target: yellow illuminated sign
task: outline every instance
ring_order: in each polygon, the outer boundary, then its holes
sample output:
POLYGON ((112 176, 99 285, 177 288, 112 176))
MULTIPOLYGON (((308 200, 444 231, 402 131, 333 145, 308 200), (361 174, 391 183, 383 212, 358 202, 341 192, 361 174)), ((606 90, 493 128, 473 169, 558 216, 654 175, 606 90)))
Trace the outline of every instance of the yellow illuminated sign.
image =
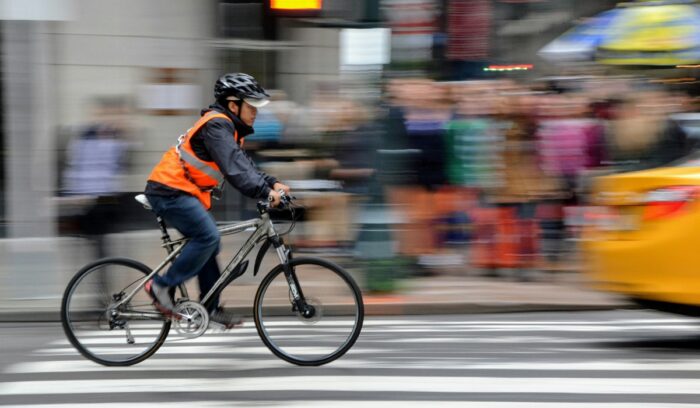
POLYGON ((516 65, 490 65, 487 67, 483 68, 483 71, 490 72, 500 72, 521 71, 525 71, 533 69, 533 64, 518 64, 516 65))
POLYGON ((271 9, 288 10, 320 10, 322 6, 322 0, 271 0, 271 9))

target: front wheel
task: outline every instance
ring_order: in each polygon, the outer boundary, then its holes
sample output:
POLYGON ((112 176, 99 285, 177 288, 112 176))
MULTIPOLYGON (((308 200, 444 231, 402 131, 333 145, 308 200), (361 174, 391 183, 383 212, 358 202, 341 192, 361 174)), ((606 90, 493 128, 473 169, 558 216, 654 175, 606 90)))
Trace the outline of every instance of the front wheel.
POLYGON ((288 262, 292 272, 291 278, 298 286, 297 290, 302 297, 302 310, 293 300, 293 295, 283 265, 278 265, 262 281, 256 295, 254 306, 254 318, 257 330, 264 344, 278 357, 291 363, 304 366, 316 366, 328 363, 342 356, 353 346, 361 331, 364 317, 364 307, 360 289, 350 275, 338 265, 321 259, 313 258, 296 258, 288 262))

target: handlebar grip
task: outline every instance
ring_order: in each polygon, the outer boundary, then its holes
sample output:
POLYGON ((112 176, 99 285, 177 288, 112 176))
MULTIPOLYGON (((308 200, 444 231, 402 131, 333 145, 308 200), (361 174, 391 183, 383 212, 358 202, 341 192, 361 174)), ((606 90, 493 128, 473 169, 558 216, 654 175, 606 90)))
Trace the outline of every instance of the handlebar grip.
MULTIPOLYGON (((280 204, 277 208, 279 209, 288 208, 292 201, 296 199, 296 197, 287 194, 281 189, 277 191, 280 195, 280 204)), ((271 204, 273 200, 271 196, 267 196, 267 200, 258 201, 259 210, 263 209, 268 210, 272 208, 271 204)))

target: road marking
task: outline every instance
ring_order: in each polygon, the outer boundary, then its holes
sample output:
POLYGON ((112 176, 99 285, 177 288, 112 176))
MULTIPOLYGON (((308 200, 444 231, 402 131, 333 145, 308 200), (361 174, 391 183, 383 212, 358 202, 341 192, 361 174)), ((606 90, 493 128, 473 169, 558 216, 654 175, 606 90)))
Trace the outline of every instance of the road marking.
MULTIPOLYGON (((476 401, 432 401, 428 400, 414 401, 390 401, 368 400, 359 401, 328 400, 320 401, 268 401, 264 400, 254 401, 203 401, 180 403, 169 402, 165 403, 138 403, 70 404, 70 408, 122 408, 126 406, 130 408, 148 408, 166 406, 170 408, 190 408, 194 407, 207 408, 234 407, 263 407, 267 406, 276 407, 303 408, 355 408, 359 405, 380 408, 420 408, 431 407, 458 408, 465 407, 492 408, 624 408, 698 408, 697 404, 637 403, 592 403, 578 402, 572 403, 550 402, 498 402, 476 401)), ((66 408, 67 404, 55 404, 53 405, 31 405, 31 408, 66 408)), ((27 405, 3 405, 2 408, 27 408, 27 405)))
MULTIPOLYGON (((448 321, 425 319, 368 318, 359 343, 345 357, 320 370, 300 369, 274 357, 261 343, 254 325, 228 332, 212 332, 200 338, 186 341, 173 332, 166 344, 153 358, 131 367, 104 367, 82 358, 65 339, 57 339, 34 354, 45 360, 16 363, 5 370, 6 378, 24 380, 0 383, 0 397, 14 395, 16 401, 23 401, 23 395, 76 394, 72 401, 84 401, 95 393, 122 393, 128 395, 147 392, 152 403, 128 404, 137 407, 161 406, 155 393, 180 392, 185 389, 200 392, 254 392, 301 391, 298 395, 311 395, 318 390, 333 398, 333 392, 356 392, 359 397, 368 392, 397 393, 415 392, 433 400, 438 393, 459 395, 460 401, 360 401, 366 406, 407 408, 472 406, 482 408, 577 408, 600 407, 611 408, 666 407, 669 403, 626 403, 496 402, 470 401, 470 394, 527 394, 539 400, 560 393, 577 394, 585 401, 594 401, 604 395, 645 395, 670 394, 700 396, 699 378, 637 378, 636 372, 649 374, 642 377, 665 376, 661 371, 679 372, 678 377, 693 377, 700 369, 700 359, 664 357, 638 358, 614 348, 594 343, 629 340, 628 336, 609 334, 652 331, 673 336, 680 331, 692 334, 697 328, 693 319, 630 319, 610 321, 478 321, 448 321), (158 378, 160 372, 171 372, 183 368, 209 378, 158 378), (100 379, 126 375, 106 375, 127 372, 151 372, 148 382, 138 378, 100 379), (515 350, 501 346, 484 350, 480 344, 516 344, 515 350), (568 370, 570 378, 556 378, 562 370, 568 370), (275 377, 258 377, 267 368, 275 377), (427 370, 410 377, 410 370, 427 370), (375 375, 382 369, 394 375, 375 375), (307 376, 284 375, 285 373, 314 374, 307 376), (414 357, 406 357, 416 350, 423 350, 414 357), (552 354, 565 360, 553 362, 552 354), (67 381, 62 373, 74 373, 67 381), (228 378, 226 372, 234 373, 238 377, 228 378), (33 380, 35 374, 48 380, 33 380), (425 375, 433 372, 440 373, 435 377, 425 375), (618 356, 604 361, 608 354, 618 356), (500 332, 513 332, 503 337, 500 332)), ((273 401, 255 400, 255 406, 328 407, 357 407, 358 401, 273 401)), ((97 333, 87 340, 98 350, 115 351, 105 345, 115 344, 127 352, 124 331, 97 333)), ((196 401, 183 403, 166 403, 175 408, 196 407, 249 407, 252 401, 196 401)), ((290 339, 303 337, 296 325, 278 323, 274 328, 290 339)), ((71 404, 78 407, 117 408, 125 404, 71 404)), ((338 324, 328 324, 319 329, 327 337, 338 330, 338 324)), ((32 405, 32 408, 64 408, 65 404, 32 405)), ((145 328, 138 335, 157 335, 159 331, 145 328)), ((695 406, 691 404, 672 404, 677 408, 695 406)), ((305 351, 319 349, 304 347, 305 351)))
MULTIPOLYGON (((169 347, 167 344, 157 351, 157 354, 162 355, 197 354, 229 354, 236 355, 240 354, 249 355, 270 355, 271 351, 267 348, 263 346, 259 347, 244 347, 228 345, 210 346, 169 347)), ((60 348, 40 349, 35 351, 36 354, 45 355, 78 355, 78 352, 72 347, 60 348)), ((132 353, 141 350, 140 348, 119 347, 101 348, 97 347, 89 350, 93 353, 111 353, 109 354, 132 353)), ((307 354, 318 351, 323 350, 327 352, 327 348, 313 347, 284 347, 284 350, 291 354, 302 353, 307 354)), ((387 350, 375 349, 359 348, 351 351, 354 354, 370 354, 384 352, 387 350)), ((333 349, 336 348, 334 344, 333 349)))
MULTIPOLYGON (((565 324, 549 326, 541 324, 533 325, 523 325, 479 326, 475 325, 460 327, 451 326, 441 327, 438 322, 429 327, 417 328, 408 327, 394 328, 386 329, 380 332, 408 333, 411 332, 434 332, 443 333, 447 331, 454 333, 481 332, 526 332, 530 331, 547 332, 601 332, 647 330, 659 331, 659 329, 668 330, 690 330, 697 329, 698 325, 694 324, 666 326, 612 326, 602 325, 598 326, 565 324)), ((374 330, 368 329, 367 332, 378 332, 381 330, 374 330)))
MULTIPOLYGON (((512 336, 486 337, 482 336, 460 337, 437 337, 429 336, 425 337, 388 339, 366 335, 360 337, 362 343, 379 343, 432 344, 441 343, 446 344, 451 343, 468 345, 469 344, 493 344, 524 343, 522 342, 549 344, 571 344, 616 341, 620 338, 610 337, 569 338, 553 336, 512 336)), ((166 341, 165 346, 174 347, 188 347, 193 344, 218 344, 225 346, 239 348, 241 343, 260 343, 259 336, 245 338, 217 336, 219 337, 205 336, 195 339, 178 338, 166 341)), ((307 340, 311 343, 318 343, 324 341, 338 341, 339 335, 322 335, 314 334, 312 339, 309 335, 275 335, 274 339, 278 341, 285 340, 307 340)), ((127 347, 125 335, 119 337, 102 339, 98 338, 86 339, 80 342, 86 347, 97 346, 106 346, 127 347)), ((154 340, 144 341, 140 336, 135 336, 136 342, 132 347, 136 349, 152 344, 154 340)), ((72 345, 66 340, 51 342, 51 346, 58 350, 72 345)), ((47 347, 47 351, 52 349, 47 347)))
MULTIPOLYGON (((700 360, 659 362, 635 361, 612 362, 606 361, 548 363, 537 362, 517 363, 475 363, 469 359, 457 362, 453 361, 408 361, 400 363, 386 362, 379 358, 364 359, 347 358, 336 361, 329 365, 330 368, 403 369, 428 369, 444 371, 467 370, 477 370, 510 371, 514 370, 529 371, 638 371, 642 372, 665 371, 685 371, 696 372, 700 371, 700 360)), ((192 358, 160 359, 155 357, 136 365, 127 367, 106 367, 88 360, 58 360, 18 363, 10 366, 4 373, 9 374, 70 373, 89 372, 148 371, 166 371, 187 367, 188 371, 213 370, 234 370, 238 371, 268 368, 292 368, 289 364, 279 359, 257 360, 241 358, 192 358)), ((585 376, 585 372, 579 375, 585 376)))
MULTIPOLYGON (((249 342, 260 343, 260 337, 256 335, 243 336, 235 335, 205 335, 201 337, 192 339, 188 339, 177 334, 175 334, 167 338, 165 345, 206 344, 216 344, 218 343, 231 345, 249 342)), ((317 342, 325 340, 331 340, 338 341, 339 337, 343 339, 349 336, 350 331, 334 332, 329 333, 325 330, 323 331, 314 331, 304 334, 300 334, 293 332, 287 332, 290 334, 284 334, 274 333, 273 338, 276 340, 284 339, 289 340, 295 339, 300 340, 306 340, 310 342, 317 342)), ((120 336, 93 336, 79 337, 80 343, 85 346, 104 345, 127 345, 125 332, 122 331, 120 336)), ((136 344, 152 344, 156 339, 155 337, 151 338, 149 336, 132 333, 136 341, 136 344)), ((69 346, 72 344, 67 340, 57 340, 50 343, 51 346, 69 346)))
POLYGON ((657 394, 700 395, 697 379, 593 378, 539 378, 535 379, 523 377, 455 377, 397 376, 272 376, 261 378, 188 378, 150 379, 146 381, 134 379, 43 381, 21 381, 0 383, 0 395, 22 395, 120 393, 168 393, 195 390, 199 392, 263 392, 286 391, 322 392, 380 392, 441 393, 512 393, 535 394, 565 393, 572 394, 626 394, 649 395, 657 394))
MULTIPOLYGON (((697 322, 692 320, 665 320, 661 321, 651 320, 631 320, 626 322, 629 326, 619 326, 620 322, 579 322, 575 321, 561 322, 453 322, 427 321, 390 321, 387 327, 370 327, 374 326, 384 326, 384 322, 365 320, 362 333, 413 332, 444 332, 447 328, 450 332, 507 331, 570 331, 574 332, 650 330, 659 330, 659 323, 666 323, 661 327, 665 330, 693 330, 697 328, 697 322)), ((342 325, 332 322, 325 324, 306 325, 277 322, 266 324, 266 327, 275 327, 275 329, 294 330, 302 330, 299 328, 318 328, 323 327, 324 331, 335 332, 342 332, 349 329, 350 324, 342 325)), ((106 331, 92 331, 81 333, 81 336, 90 337, 124 337, 124 332, 120 330, 106 331)), ((249 327, 237 328, 231 332, 232 335, 241 334, 250 335, 257 334, 256 327, 249 327)), ((157 329, 136 329, 132 328, 133 335, 157 335, 161 331, 157 329)))
MULTIPOLYGON (((180 403, 169 402, 165 403, 138 403, 70 404, 70 408, 122 408, 126 406, 130 408, 148 408, 166 406, 170 408, 191 408, 195 406, 203 408, 238 407, 262 407, 269 406, 274 407, 305 408, 355 408, 359 405, 380 408, 420 408, 431 407, 458 408, 465 407, 492 408, 624 408, 666 408, 670 407, 677 408, 697 408, 697 404, 637 403, 592 403, 578 402, 572 403, 550 402, 499 402, 477 401, 440 401, 436 400, 406 401, 390 401, 368 400, 359 401, 328 400, 320 401, 275 401, 257 400, 253 402, 249 401, 203 401, 180 403)), ((67 404, 54 404, 52 405, 31 405, 31 408, 66 408, 67 404)), ((3 405, 2 408, 27 408, 27 405, 3 405)))
POLYGON ((18 363, 9 367, 5 373, 10 374, 50 373, 87 372, 108 372, 159 371, 180 370, 185 366, 188 371, 201 370, 230 370, 235 369, 236 371, 267 368, 289 367, 289 364, 279 359, 259 360, 229 358, 221 359, 203 358, 199 359, 195 358, 159 359, 154 357, 136 365, 125 367, 111 367, 103 366, 85 359, 79 360, 60 360, 18 363))
POLYGON ((465 316, 464 321, 452 320, 454 321, 442 321, 438 318, 432 320, 414 319, 408 317, 404 320, 383 320, 382 318, 370 317, 366 318, 365 323, 369 325, 390 325, 423 324, 447 326, 472 325, 554 325, 556 326, 564 324, 591 325, 609 325, 632 324, 651 324, 655 325, 664 324, 679 324, 677 323, 691 324, 696 323, 697 319, 687 318, 647 319, 628 319, 602 320, 580 320, 572 319, 564 321, 548 320, 480 320, 476 319, 472 316, 465 316))

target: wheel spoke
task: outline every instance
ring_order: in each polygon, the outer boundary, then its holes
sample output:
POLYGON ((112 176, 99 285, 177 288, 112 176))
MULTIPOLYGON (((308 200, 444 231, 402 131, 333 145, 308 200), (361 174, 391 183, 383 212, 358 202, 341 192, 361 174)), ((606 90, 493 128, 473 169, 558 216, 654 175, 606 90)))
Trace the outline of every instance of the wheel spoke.
POLYGON ((301 309, 294 304, 288 282, 280 267, 272 271, 263 281, 256 297, 255 315, 258 331, 266 345, 279 357, 296 364, 305 365, 315 365, 324 364, 341 356, 353 345, 361 329, 364 311, 359 290, 347 273, 335 265, 324 261, 299 258, 292 261, 297 284, 303 288, 303 302, 306 306, 301 309))
POLYGON ((138 291, 130 301, 125 303, 118 309, 111 309, 129 288, 142 281, 149 272, 147 267, 135 261, 115 258, 96 262, 83 268, 70 283, 64 295, 61 314, 64 330, 71 342, 82 355, 103 365, 128 365, 136 363, 148 357, 160 346, 167 336, 170 324, 153 306, 152 302, 144 291, 138 291))

